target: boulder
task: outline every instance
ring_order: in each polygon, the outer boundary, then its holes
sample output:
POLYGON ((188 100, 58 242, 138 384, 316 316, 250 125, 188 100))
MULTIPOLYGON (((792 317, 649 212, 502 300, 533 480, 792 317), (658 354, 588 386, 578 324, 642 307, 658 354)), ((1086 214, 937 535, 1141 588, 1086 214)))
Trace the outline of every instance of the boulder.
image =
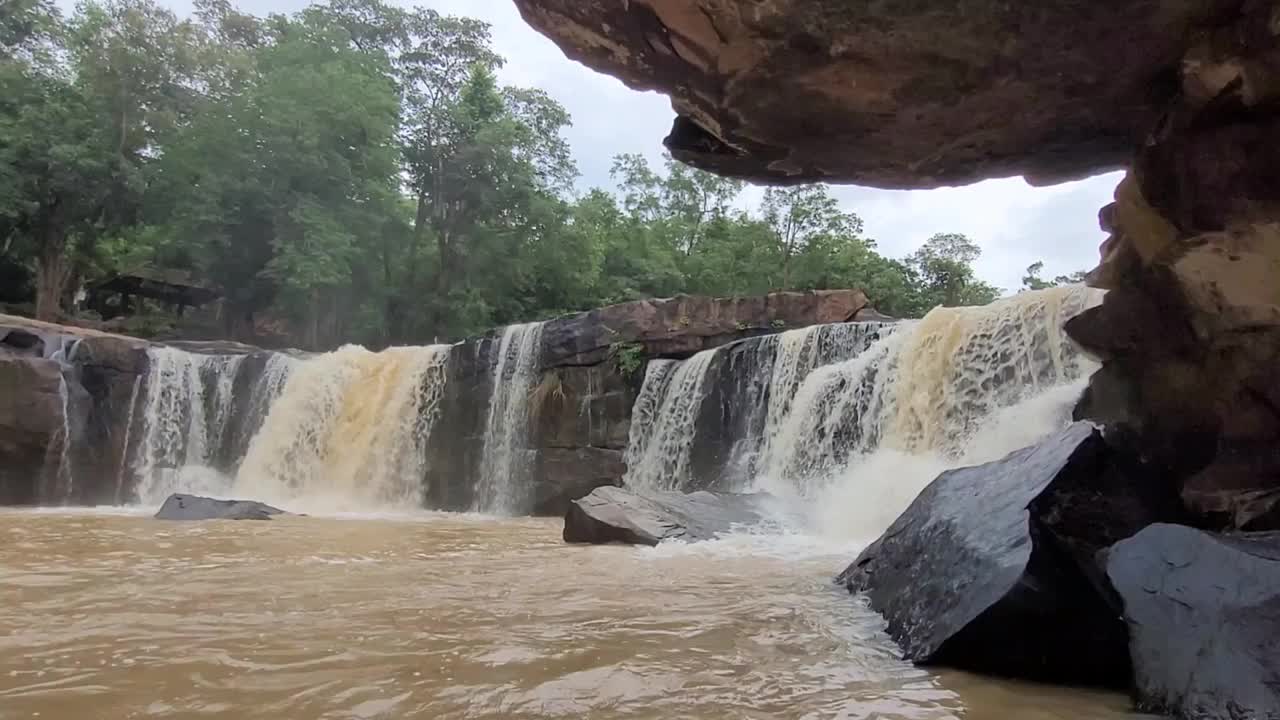
POLYGON ((654 546, 665 540, 701 541, 713 539, 739 525, 754 525, 765 521, 775 499, 766 494, 732 494, 701 491, 693 493, 654 493, 641 496, 621 487, 600 487, 586 496, 571 503, 565 516, 564 541, 571 543, 619 543, 654 546))
POLYGON ((1144 709, 1174 713, 1189 720, 1269 720, 1280 717, 1280 569, 1280 533, 1215 535, 1181 525, 1157 524, 1120 543, 1106 554, 1106 573, 1123 603, 1139 703, 1144 709))
MULTIPOLYGON (((1126 485, 1115 478, 1117 462, 1109 453, 1100 433, 1089 423, 1076 423, 1038 443, 989 464, 947 471, 930 484, 894 524, 836 579, 852 592, 866 593, 872 607, 888 620, 888 631, 909 660, 1037 680, 1120 686, 1129 681, 1124 628, 1108 601, 1093 560, 1098 550, 1140 529, 1164 511, 1135 493, 1101 487, 1126 485)), ((1128 486, 1147 487, 1143 480, 1128 486)))
POLYGON ((222 500, 186 494, 173 494, 168 497, 154 517, 161 520, 182 521, 209 520, 269 520, 273 515, 289 514, 284 511, 257 501, 237 500, 222 500))

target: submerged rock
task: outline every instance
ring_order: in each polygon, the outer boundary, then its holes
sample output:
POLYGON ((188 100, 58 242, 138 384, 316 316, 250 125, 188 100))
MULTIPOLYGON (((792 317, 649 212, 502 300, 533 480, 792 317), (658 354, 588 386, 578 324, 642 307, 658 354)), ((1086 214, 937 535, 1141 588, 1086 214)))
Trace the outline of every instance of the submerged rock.
POLYGON ((230 520, 269 520, 273 515, 290 514, 282 510, 260 502, 243 500, 222 500, 186 494, 173 494, 168 497, 154 517, 161 520, 188 521, 217 519, 230 520))
POLYGON ((877 542, 868 547, 837 580, 853 592, 866 592, 872 607, 886 617, 889 632, 909 660, 1032 679, 1111 685, 1125 685, 1129 676, 1124 628, 1090 566, 1095 551, 1144 526, 1156 514, 1139 501, 1114 505, 1088 486, 1107 474, 1107 450, 1100 433, 1087 423, 1077 423, 1037 444, 985 465, 948 471, 937 478, 877 542))
POLYGON ((1280 548, 1280 532, 1221 536, 1179 525, 1157 524, 1116 545, 1107 555, 1106 572, 1124 605, 1139 701, 1145 709, 1167 711, 1198 720, 1280 719, 1280 548))
POLYGON ((656 493, 640 496, 621 487, 599 487, 586 496, 571 503, 565 517, 564 540, 570 543, 621 543, 653 546, 665 540, 677 539, 688 541, 710 540, 738 525, 760 523, 767 518, 766 507, 775 499, 767 494, 732 494, 701 491, 692 493, 656 493))

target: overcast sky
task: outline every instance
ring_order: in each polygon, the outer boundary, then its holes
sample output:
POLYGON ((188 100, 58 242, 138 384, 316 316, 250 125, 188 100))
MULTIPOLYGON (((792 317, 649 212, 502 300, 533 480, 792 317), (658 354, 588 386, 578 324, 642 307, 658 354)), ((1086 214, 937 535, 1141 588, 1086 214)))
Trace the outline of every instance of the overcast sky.
MULTIPOLYGON (((984 251, 977 268, 980 276, 1009 291, 1017 289, 1026 266, 1043 259, 1046 277, 1094 267, 1104 235, 1097 227, 1097 210, 1109 201, 1120 176, 1112 174, 1048 188, 1032 188, 1019 178, 989 181, 964 187, 922 191, 888 191, 849 186, 834 188, 845 208, 862 216, 868 235, 876 239, 882 253, 895 257, 906 256, 935 232, 963 232, 977 241, 984 251)), ((505 84, 541 87, 571 112, 574 126, 567 132, 581 175, 582 190, 595 186, 612 187, 609 172, 612 157, 621 153, 644 153, 657 166, 661 161, 661 141, 669 129, 673 115, 665 95, 631 91, 618 81, 568 60, 554 44, 523 23, 511 0, 421 0, 417 3, 445 13, 476 17, 491 23, 495 48, 509 60, 499 76, 505 84)), ((308 4, 306 0, 239 0, 240 9, 257 14, 295 11, 308 4)), ((190 11, 190 0, 159 0, 183 15, 190 11)))

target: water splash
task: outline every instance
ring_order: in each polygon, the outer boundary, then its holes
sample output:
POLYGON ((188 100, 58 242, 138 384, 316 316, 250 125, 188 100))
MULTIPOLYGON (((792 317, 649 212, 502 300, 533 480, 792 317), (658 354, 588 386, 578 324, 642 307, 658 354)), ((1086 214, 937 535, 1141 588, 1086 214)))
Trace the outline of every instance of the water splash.
POLYGON ((398 347, 375 353, 354 345, 298 363, 287 375, 281 395, 271 406, 237 473, 234 493, 296 508, 342 511, 421 507, 424 490, 427 440, 438 416, 450 346, 438 345, 423 347, 398 347))
POLYGON ((938 473, 948 468, 991 461, 1033 442, 1070 421, 1070 410, 1095 367, 1061 331, 1065 320, 1099 301, 1102 294, 1078 286, 1025 293, 978 308, 939 308, 918 322, 904 323, 852 360, 819 369, 805 380, 772 445, 766 472, 756 480, 759 489, 810 499, 817 526, 826 534, 870 540, 880 533, 938 473))
POLYGON ((651 419, 643 418, 638 424, 634 418, 627 453, 628 467, 623 481, 628 487, 640 492, 673 490, 686 483, 696 431, 696 423, 706 394, 704 389, 708 368, 717 350, 704 350, 680 363, 672 373, 666 368, 655 369, 654 373, 646 372, 646 386, 652 382, 646 402, 652 405, 654 397, 662 397, 657 412, 651 419))
POLYGON ((520 514, 528 510, 530 491, 528 484, 532 461, 528 453, 529 400, 536 384, 544 323, 526 323, 506 327, 497 349, 484 440, 484 448, 474 510, 481 512, 508 515, 520 514))

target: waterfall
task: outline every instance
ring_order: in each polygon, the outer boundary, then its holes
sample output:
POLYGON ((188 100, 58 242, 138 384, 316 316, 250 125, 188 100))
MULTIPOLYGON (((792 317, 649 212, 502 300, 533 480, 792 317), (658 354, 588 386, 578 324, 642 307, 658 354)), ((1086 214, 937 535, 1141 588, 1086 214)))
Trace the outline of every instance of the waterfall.
POLYGON ((252 440, 264 423, 270 408, 283 392, 290 375, 300 362, 285 353, 272 353, 268 358, 260 374, 253 384, 248 407, 239 429, 239 435, 237 439, 237 455, 242 456, 246 454, 252 440))
POLYGON ((125 457, 121 461, 117 475, 114 497, 115 504, 122 504, 127 499, 125 494, 126 480, 129 473, 129 465, 127 461, 133 430, 140 389, 143 383, 143 378, 140 374, 134 380, 129 398, 122 445, 122 451, 125 457))
POLYGON ((640 397, 646 402, 645 415, 637 421, 634 412, 626 454, 627 468, 624 484, 640 492, 679 489, 687 479, 696 432, 696 422, 705 397, 704 389, 708 369, 716 349, 702 351, 682 362, 672 372, 669 366, 650 367, 646 372, 645 384, 640 397), (658 408, 656 413, 651 413, 652 406, 658 408))
POLYGON ((680 361, 667 359, 654 359, 647 363, 640 393, 634 401, 631 414, 627 446, 624 455, 624 462, 629 471, 633 468, 638 469, 646 454, 662 409, 663 402, 675 371, 681 365, 680 361))
POLYGON ((536 383, 541 350, 543 323, 526 323, 506 327, 497 348, 484 439, 484 447, 474 510, 498 514, 517 514, 526 511, 529 498, 528 480, 532 461, 528 452, 529 400, 536 383))
POLYGON ((1099 301, 1102 293, 1079 286, 1018 294, 983 307, 939 308, 917 321, 816 326, 703 352, 682 363, 651 361, 635 405, 627 450, 627 485, 641 492, 706 487, 724 490, 762 490, 804 501, 822 532, 874 538, 942 469, 992 460, 1036 440, 1069 421, 1070 411, 1094 365, 1063 334, 1064 321, 1099 301))
POLYGON ((426 466, 426 443, 438 415, 450 346, 436 345, 423 347, 396 347, 377 353, 353 345, 297 363, 291 368, 265 372, 259 385, 283 382, 283 391, 271 406, 252 440, 235 479, 234 493, 294 508, 307 507, 343 511, 383 508, 416 508, 422 505, 426 466))
POLYGON ((212 355, 192 353, 170 347, 155 347, 148 350, 148 373, 146 379, 142 434, 132 467, 138 480, 137 493, 140 502, 151 504, 162 502, 170 493, 178 491, 216 493, 225 491, 225 483, 215 468, 217 457, 232 410, 234 380, 245 355, 212 355))
POLYGON ((712 486, 727 490, 746 490, 758 471, 759 460, 767 454, 767 445, 788 413, 800 385, 812 369, 857 355, 881 335, 885 323, 851 323, 835 325, 818 325, 742 342, 742 353, 732 345, 703 352, 686 361, 656 360, 649 362, 641 391, 634 404, 625 459, 628 469, 626 485, 641 491, 687 489, 693 486, 712 486), (729 436, 728 457, 723 459, 719 478, 694 476, 693 456, 699 446, 698 419, 711 413, 707 381, 731 376, 732 387, 716 395, 727 406, 714 424, 719 434, 729 436))
POLYGON ((941 469, 990 461, 1033 441, 1069 421, 1071 408, 1094 366, 1062 333, 1064 321, 1100 300, 1101 293, 1077 286, 1024 293, 981 307, 935 309, 920 321, 904 322, 852 359, 817 369, 804 380, 784 420, 775 427, 756 487, 777 493, 811 498, 826 528, 875 537, 941 469))
POLYGON ((772 350, 765 383, 764 402, 754 411, 748 434, 736 447, 732 464, 743 480, 736 483, 732 489, 742 490, 760 473, 762 460, 770 457, 775 442, 805 379, 818 368, 855 357, 880 338, 894 329, 893 325, 880 322, 858 322, 853 323, 817 325, 785 332, 777 336, 772 346, 763 342, 760 348, 772 350))
POLYGON ((45 358, 57 362, 59 366, 59 383, 58 390, 62 423, 46 452, 46 457, 42 473, 43 481, 42 496, 47 501, 63 503, 71 501, 75 490, 75 478, 73 449, 76 442, 78 425, 72 396, 74 387, 78 388, 77 369, 74 365, 75 352, 79 348, 81 340, 70 336, 55 335, 45 338, 45 358))

